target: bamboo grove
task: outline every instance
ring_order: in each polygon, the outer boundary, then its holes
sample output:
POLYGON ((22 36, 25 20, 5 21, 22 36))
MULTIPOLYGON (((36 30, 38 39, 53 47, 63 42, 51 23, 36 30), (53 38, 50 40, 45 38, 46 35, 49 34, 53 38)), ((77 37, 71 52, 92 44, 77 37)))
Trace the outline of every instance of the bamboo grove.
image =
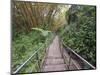
POLYGON ((64 19, 63 12, 65 11, 61 12, 61 7, 65 7, 63 5, 59 5, 59 7, 56 3, 55 5, 53 4, 48 4, 44 3, 46 4, 37 3, 23 2, 17 1, 13 1, 12 3, 12 7, 14 12, 13 15, 14 17, 12 22, 13 22, 16 27, 17 29, 17 27, 22 29, 26 31, 27 32, 31 31, 31 28, 34 27, 41 27, 45 28, 44 27, 50 30, 55 30, 64 22, 62 21, 66 21, 64 19), (62 16, 62 19, 58 17, 62 16), (54 29, 52 29, 52 26, 54 26, 54 29))

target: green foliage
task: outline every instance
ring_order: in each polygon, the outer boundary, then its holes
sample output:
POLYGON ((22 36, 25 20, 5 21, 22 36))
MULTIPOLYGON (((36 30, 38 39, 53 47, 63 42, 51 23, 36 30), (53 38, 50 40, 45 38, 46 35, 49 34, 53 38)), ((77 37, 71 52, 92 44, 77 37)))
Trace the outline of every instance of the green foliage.
POLYGON ((70 15, 69 18, 69 25, 67 25, 61 29, 60 30, 60 34, 64 41, 66 45, 67 45, 77 52, 79 54, 84 58, 91 63, 91 64, 96 65, 96 23, 95 10, 96 10, 94 6, 75 6, 75 4, 73 8, 73 5, 66 14, 69 14, 70 15), (74 16, 74 18, 74 19, 78 19, 77 20, 73 20, 73 18, 73 17, 70 17, 73 16, 74 16), (74 10, 76 11, 73 11, 74 10))
MULTIPOLYGON (((96 53, 96 37, 95 12, 96 14, 95 10, 96 10, 94 6, 86 6, 72 5, 69 9, 69 4, 68 6, 66 5, 49 4, 35 3, 27 2, 13 1, 12 5, 12 9, 14 10, 12 17, 13 18, 12 21, 12 70, 14 71, 25 61, 39 48, 43 45, 46 47, 42 46, 44 47, 39 51, 39 56, 40 62, 41 62, 45 54, 45 49, 50 43, 54 35, 53 34, 50 30, 54 31, 54 32, 58 31, 63 40, 64 40, 65 44, 69 46, 83 57, 94 65, 95 65, 96 59, 95 61, 96 53), (60 28, 59 30, 57 29, 60 28)), ((21 69, 20 73, 21 72, 24 72, 22 73, 29 72, 38 72, 39 66, 38 68, 37 60, 33 58, 21 69)))
MULTIPOLYGON (((23 33, 17 34, 17 37, 13 37, 14 39, 12 42, 12 67, 14 71, 22 64, 32 55, 35 51, 43 45, 44 45, 43 47, 39 52, 39 59, 42 61, 43 58, 45 53, 45 44, 47 44, 48 47, 48 45, 51 40, 50 40, 52 37, 53 36, 52 33, 48 35, 48 36, 44 38, 44 36, 42 36, 36 31, 31 31, 31 32, 27 34, 25 33, 23 33)), ((39 69, 35 67, 38 67, 36 63, 38 63, 34 60, 36 59, 31 59, 31 61, 23 68, 22 69, 20 72, 22 73, 22 72, 26 73, 24 72, 37 72, 37 69, 39 69)))
POLYGON ((51 31, 44 30, 39 28, 31 28, 34 30, 41 32, 41 35, 45 37, 48 36, 51 31))

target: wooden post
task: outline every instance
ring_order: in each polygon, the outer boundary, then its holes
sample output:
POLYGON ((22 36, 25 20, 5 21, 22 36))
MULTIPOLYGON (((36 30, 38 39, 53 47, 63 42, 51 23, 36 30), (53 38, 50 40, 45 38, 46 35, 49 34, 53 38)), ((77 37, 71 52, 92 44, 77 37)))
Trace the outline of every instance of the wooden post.
POLYGON ((47 40, 46 38, 45 45, 45 52, 46 54, 46 49, 47 45, 46 44, 47 40))
POLYGON ((38 64, 38 68, 40 69, 40 65, 38 53, 37 51, 36 55, 36 59, 38 64))
POLYGON ((69 66, 70 68, 71 58, 71 53, 70 51, 69 58, 69 62, 68 69, 70 69, 69 66))

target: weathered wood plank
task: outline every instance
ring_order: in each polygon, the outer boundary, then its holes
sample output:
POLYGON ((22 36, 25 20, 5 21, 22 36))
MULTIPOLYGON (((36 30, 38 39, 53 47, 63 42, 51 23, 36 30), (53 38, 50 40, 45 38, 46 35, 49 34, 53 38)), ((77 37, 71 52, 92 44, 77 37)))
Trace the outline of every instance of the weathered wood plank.
POLYGON ((43 67, 41 71, 43 72, 50 71, 59 71, 66 70, 66 64, 64 63, 64 59, 62 57, 61 51, 59 47, 60 47, 59 40, 58 36, 56 36, 53 41, 48 50, 48 53, 44 62, 45 62, 43 65, 43 67))

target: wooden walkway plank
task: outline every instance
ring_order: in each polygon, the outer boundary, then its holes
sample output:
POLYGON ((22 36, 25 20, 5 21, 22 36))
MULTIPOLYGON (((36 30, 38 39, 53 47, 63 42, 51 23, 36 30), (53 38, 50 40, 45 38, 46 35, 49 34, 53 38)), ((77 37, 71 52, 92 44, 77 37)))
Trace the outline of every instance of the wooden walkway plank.
POLYGON ((48 50, 48 53, 44 62, 45 62, 42 69, 42 72, 51 71, 59 71, 66 70, 66 64, 64 63, 64 59, 62 57, 61 51, 59 47, 60 47, 58 35, 57 37, 56 35, 53 41, 48 50))
POLYGON ((56 35, 54 39, 53 38, 53 42, 52 42, 47 50, 46 56, 44 61, 42 65, 41 72, 48 72, 52 71, 50 72, 56 71, 60 71, 71 70, 75 70, 82 69, 80 65, 77 60, 73 59, 69 53, 69 50, 65 50, 65 49, 62 44, 63 43, 59 42, 60 40, 58 36, 56 35))

